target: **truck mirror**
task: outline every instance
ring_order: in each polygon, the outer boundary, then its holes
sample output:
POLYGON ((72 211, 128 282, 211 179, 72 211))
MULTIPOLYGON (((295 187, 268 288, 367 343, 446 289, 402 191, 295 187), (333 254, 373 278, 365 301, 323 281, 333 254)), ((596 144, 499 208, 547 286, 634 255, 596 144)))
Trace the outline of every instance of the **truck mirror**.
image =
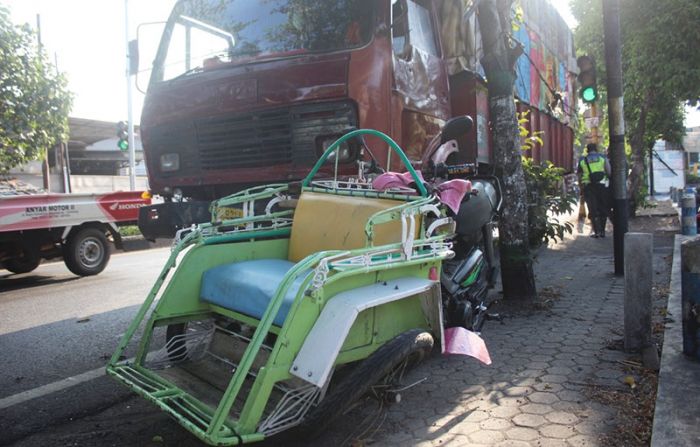
POLYGON ((135 76, 135 83, 136 87, 141 93, 145 93, 152 69, 152 61, 155 60, 159 44, 166 22, 146 22, 138 25, 136 39, 129 42, 129 74, 135 76), (146 62, 145 66, 141 66, 140 61, 142 59, 146 62))

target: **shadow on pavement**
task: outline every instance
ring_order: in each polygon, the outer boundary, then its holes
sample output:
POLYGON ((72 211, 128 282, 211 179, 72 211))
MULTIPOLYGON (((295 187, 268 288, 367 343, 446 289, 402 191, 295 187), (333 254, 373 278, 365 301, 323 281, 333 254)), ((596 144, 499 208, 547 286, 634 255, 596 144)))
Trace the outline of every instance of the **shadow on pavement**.
POLYGON ((3 292, 29 288, 43 286, 47 286, 70 282, 81 279, 81 278, 77 276, 58 278, 51 276, 38 275, 29 273, 25 274, 14 274, 11 273, 0 276, 0 292, 3 292))

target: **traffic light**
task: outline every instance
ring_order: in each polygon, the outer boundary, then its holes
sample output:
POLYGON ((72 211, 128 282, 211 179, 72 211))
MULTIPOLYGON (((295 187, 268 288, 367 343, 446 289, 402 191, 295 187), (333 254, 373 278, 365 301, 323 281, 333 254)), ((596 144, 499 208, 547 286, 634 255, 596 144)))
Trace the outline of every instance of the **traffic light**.
POLYGON ((577 64, 579 69, 578 80, 580 90, 579 91, 579 95, 584 102, 589 103, 594 103, 598 98, 595 60, 589 56, 584 55, 579 57, 577 60, 577 64))
POLYGON ((120 121, 117 126, 117 137, 120 139, 117 143, 118 148, 122 151, 126 151, 129 149, 128 134, 128 125, 127 121, 120 121))

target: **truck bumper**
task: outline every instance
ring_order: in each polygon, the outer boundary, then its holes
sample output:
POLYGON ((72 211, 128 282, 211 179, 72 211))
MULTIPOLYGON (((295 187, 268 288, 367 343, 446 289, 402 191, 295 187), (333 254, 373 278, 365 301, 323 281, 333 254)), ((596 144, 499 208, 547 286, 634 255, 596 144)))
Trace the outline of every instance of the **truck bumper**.
POLYGON ((177 230, 199 223, 209 222, 211 218, 209 210, 210 202, 200 201, 193 202, 168 202, 139 208, 138 226, 145 239, 153 241, 159 238, 174 238, 177 230))

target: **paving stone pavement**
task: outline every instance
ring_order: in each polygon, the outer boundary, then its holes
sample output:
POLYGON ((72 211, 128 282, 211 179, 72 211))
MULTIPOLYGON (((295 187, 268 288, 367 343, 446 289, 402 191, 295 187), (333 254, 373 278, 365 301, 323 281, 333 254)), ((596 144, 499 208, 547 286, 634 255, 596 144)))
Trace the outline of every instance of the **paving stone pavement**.
MULTIPOLYGON (((411 372, 404 382, 428 379, 403 393, 401 403, 389 406, 386 411, 376 413, 386 418, 381 422, 373 421, 374 429, 357 437, 382 446, 442 446, 446 445, 493 446, 599 446, 599 436, 616 427, 615 410, 586 397, 586 388, 592 385, 624 389, 624 373, 616 361, 628 358, 624 352, 608 349, 609 341, 622 338, 624 279, 613 276, 612 238, 596 239, 575 235, 564 242, 539 252, 535 267, 538 287, 542 295, 552 301, 550 309, 507 313, 502 322, 486 322, 482 335, 490 350, 493 365, 487 366, 469 357, 436 355, 411 372)), ((657 258, 666 252, 655 253, 657 258)))

